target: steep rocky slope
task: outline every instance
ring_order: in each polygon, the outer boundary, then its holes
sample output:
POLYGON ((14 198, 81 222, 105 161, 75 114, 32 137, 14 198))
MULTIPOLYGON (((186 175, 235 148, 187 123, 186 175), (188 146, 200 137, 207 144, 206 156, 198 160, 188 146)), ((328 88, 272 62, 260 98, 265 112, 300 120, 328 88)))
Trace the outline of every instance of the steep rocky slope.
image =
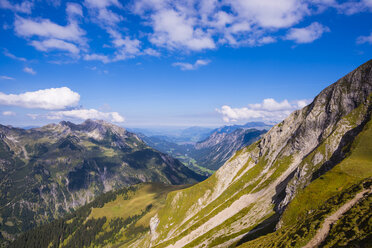
POLYGON ((37 224, 45 223, 85 204, 101 193, 126 186, 143 182, 161 182, 169 184, 181 184, 194 183, 205 178, 191 171, 178 161, 149 147, 133 133, 128 132, 124 129, 106 122, 88 120, 79 125, 68 122, 62 122, 58 124, 52 124, 39 128, 26 130, 0 125, 0 225, 1 239, 12 239, 15 235, 32 227, 37 224))
MULTIPOLYGON (((292 236, 282 235, 283 240, 293 242, 293 246, 301 247, 315 234, 314 230, 319 228, 321 222, 314 226, 311 222, 311 213, 322 210, 323 217, 335 210, 340 203, 352 197, 366 185, 370 185, 366 180, 372 176, 372 146, 369 138, 371 134, 372 84, 372 61, 369 61, 322 91, 311 104, 300 110, 294 112, 282 122, 275 126, 257 142, 238 152, 214 174, 209 179, 192 187, 168 195, 166 205, 152 220, 151 234, 142 239, 141 247, 204 247, 216 246, 225 247, 249 240, 260 230, 270 230, 273 226, 277 228, 275 235, 294 229, 292 236), (310 220, 310 227, 300 236, 298 232, 298 220, 310 220)), ((257 247, 276 247, 267 243, 257 243, 257 247)), ((285 247, 289 244, 285 242, 276 246, 285 247)))

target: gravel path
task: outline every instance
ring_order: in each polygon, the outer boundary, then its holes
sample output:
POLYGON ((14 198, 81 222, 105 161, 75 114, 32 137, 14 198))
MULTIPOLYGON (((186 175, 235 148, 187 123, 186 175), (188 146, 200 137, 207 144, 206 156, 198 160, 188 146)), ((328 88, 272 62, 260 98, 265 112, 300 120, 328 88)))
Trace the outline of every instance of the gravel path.
POLYGON ((326 218, 322 226, 317 232, 316 235, 302 248, 311 248, 316 247, 322 243, 328 235, 329 232, 332 224, 333 224, 346 212, 358 202, 363 197, 365 193, 371 194, 372 193, 372 189, 365 189, 357 194, 354 198, 343 205, 334 213, 326 218))

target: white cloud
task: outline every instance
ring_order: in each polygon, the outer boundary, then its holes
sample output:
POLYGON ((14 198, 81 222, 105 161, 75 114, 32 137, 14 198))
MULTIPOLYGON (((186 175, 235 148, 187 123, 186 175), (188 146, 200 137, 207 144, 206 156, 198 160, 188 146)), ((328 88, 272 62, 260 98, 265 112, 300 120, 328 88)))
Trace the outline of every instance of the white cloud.
POLYGON ((14 116, 17 114, 15 112, 11 111, 5 111, 1 113, 3 114, 1 115, 8 116, 14 116))
POLYGON ((315 22, 304 28, 291 28, 287 34, 285 38, 285 39, 294 41, 297 43, 310 43, 321 37, 324 32, 330 32, 329 28, 317 22, 315 22))
POLYGON ((97 23, 101 25, 103 24, 111 26, 113 26, 123 20, 123 17, 122 17, 111 10, 107 8, 114 6, 118 8, 122 8, 122 6, 119 2, 118 0, 85 0, 84 5, 90 10, 90 14, 93 20, 97 23))
POLYGON ((363 1, 364 5, 368 7, 372 10, 372 0, 363 0, 362 3, 363 1))
POLYGON ((67 3, 66 8, 66 12, 69 18, 72 19, 76 17, 82 17, 83 15, 83 13, 81 5, 76 3, 67 3))
POLYGON ((208 65, 210 62, 210 60, 203 60, 199 59, 194 64, 188 63, 178 62, 171 64, 176 67, 180 67, 181 70, 195 70, 202 66, 208 65))
POLYGON ((53 88, 35 91, 22 93, 23 94, 7 94, 0 92, 0 105, 15 106, 23 107, 28 108, 35 108, 51 110, 59 109, 63 109, 68 107, 72 107, 77 105, 80 99, 80 95, 77 93, 66 87, 59 88, 53 88))
POLYGON ((80 51, 80 50, 77 46, 72 43, 67 42, 62 40, 51 38, 53 39, 49 39, 41 41, 32 41, 31 44, 33 46, 38 50, 43 51, 48 51, 54 49, 67 51, 74 54, 78 54, 80 51))
POLYGON ((113 60, 114 61, 124 60, 125 59, 135 57, 133 56, 138 55, 141 53, 140 50, 140 41, 137 39, 132 39, 128 37, 123 38, 121 34, 115 30, 110 28, 106 30, 114 40, 112 42, 117 49, 115 56, 113 60))
POLYGON ((291 0, 271 1, 273 0, 227 0, 227 1, 240 18, 259 26, 265 28, 279 28, 288 27, 293 25, 299 22, 305 15, 309 13, 308 7, 305 1, 291 0))
POLYGON ((132 39, 128 37, 123 38, 121 34, 115 30, 110 27, 107 31, 113 40, 111 41, 117 50, 112 58, 106 55, 100 54, 86 54, 83 59, 88 61, 97 60, 106 63, 114 62, 123 60, 134 57, 138 55, 145 55, 143 54, 154 56, 158 56, 158 53, 154 50, 150 48, 145 50, 141 53, 140 46, 140 41, 137 39, 132 39))
POLYGON ((333 8, 334 6, 338 11, 347 15, 351 15, 356 14, 362 12, 368 11, 372 11, 372 0, 362 0, 360 1, 348 1, 340 3, 337 3, 333 4, 333 8))
POLYGON ((372 44, 372 31, 371 34, 368 36, 359 36, 357 39, 357 43, 360 44, 367 43, 372 44))
MULTIPOLYGON (((316 22, 307 27, 299 28, 292 27, 300 23, 305 17, 318 14, 329 8, 337 9, 338 13, 351 14, 363 11, 372 11, 372 0, 348 0, 344 1, 330 0, 283 0, 279 1, 269 0, 189 0, 185 1, 175 0, 133 0, 122 3, 118 0, 85 0, 80 3, 66 3, 66 25, 57 24, 48 19, 36 18, 27 18, 16 16, 14 26, 17 34, 28 39, 30 43, 42 51, 56 49, 76 54, 83 52, 82 58, 88 60, 99 60, 105 63, 118 61, 142 55, 161 56, 156 49, 145 47, 149 42, 158 47, 185 52, 214 49, 218 46, 230 46, 234 47, 247 46, 260 46, 272 43, 284 38, 279 35, 280 31, 288 29, 284 39, 292 40, 298 43, 309 43, 321 37, 324 32, 329 32, 328 28, 316 22), (78 24, 85 11, 89 18, 84 18, 84 21, 90 21, 98 25, 109 33, 114 51, 109 53, 100 54, 89 50, 85 36, 85 32, 78 24), (134 19, 141 18, 134 30, 130 29, 128 25, 119 25, 125 21, 132 21, 131 15, 137 15, 134 19)), ((0 7, 7 8, 15 8, 16 4, 12 4, 7 0, 0 0, 0 7)))
POLYGON ((273 43, 277 42, 276 41, 276 39, 274 37, 270 36, 266 36, 264 37, 263 37, 259 39, 258 38, 257 44, 259 45, 263 45, 273 43))
POLYGON ((275 33, 277 29, 289 27, 301 21, 303 17, 310 14, 310 10, 307 1, 293 0, 274 1, 270 0, 226 0, 222 1, 212 0, 194 1, 196 0, 182 1, 158 0, 139 0, 134 3, 133 11, 146 20, 146 23, 152 27, 153 31, 149 36, 150 40, 153 44, 171 49, 178 49, 198 51, 208 49, 214 49, 218 44, 222 45, 225 44, 235 46, 257 46, 272 43, 278 40, 270 33, 275 33))
POLYGON ((52 22, 48 19, 40 19, 36 20, 26 19, 21 17, 17 17, 14 24, 16 33, 21 36, 28 37, 37 36, 45 38, 51 38, 78 42, 82 43, 83 39, 82 37, 85 33, 74 21, 65 26, 62 26, 52 22))
POLYGON ((329 8, 337 9, 341 14, 341 6, 350 5, 346 9, 372 10, 372 0, 347 1, 325 0, 284 0, 280 1, 266 0, 204 0, 198 1, 194 0, 182 1, 160 0, 139 0, 133 1, 132 8, 133 12, 145 20, 145 24, 152 28, 152 32, 148 36, 151 43, 169 49, 190 50, 197 51, 207 49, 213 49, 218 45, 228 45, 236 47, 243 46, 259 46, 275 42, 280 39, 279 33, 280 29, 290 29, 285 39, 291 39, 298 43, 309 43, 321 37, 324 32, 329 32, 328 28, 316 22, 305 28, 291 28, 300 23, 305 17, 318 14, 329 8))
POLYGON ((3 75, 1 75, 0 78, 4 80, 15 80, 15 78, 3 75))
POLYGON ((184 47, 191 50, 196 50, 211 49, 215 48, 215 43, 210 35, 199 28, 194 28, 195 24, 195 19, 184 14, 171 9, 162 10, 153 14, 152 17, 152 21, 154 32, 151 36, 150 41, 155 44, 159 46, 169 47, 176 48, 180 48, 184 47))
POLYGON ((109 58, 105 55, 95 54, 88 54, 84 56, 84 60, 89 61, 93 61, 97 60, 103 62, 103 63, 107 63, 111 62, 109 58))
POLYGON ((85 0, 84 3, 87 7, 96 8, 106 8, 113 5, 114 6, 121 7, 121 5, 118 0, 85 0))
POLYGON ((156 50, 151 48, 148 48, 143 50, 143 54, 151 56, 159 57, 161 54, 157 51, 156 50))
POLYGON ((47 115, 48 120, 49 119, 56 119, 71 118, 84 119, 82 120, 89 119, 101 119, 108 120, 108 121, 120 123, 125 121, 124 117, 123 117, 117 112, 102 112, 95 109, 73 109, 75 110, 71 110, 52 112, 47 115))
POLYGON ((18 57, 11 53, 6 50, 4 50, 3 54, 6 56, 15 60, 23 61, 23 62, 27 61, 26 59, 22 57, 18 57))
POLYGON ((35 75, 36 73, 36 72, 33 68, 29 67, 24 67, 23 71, 30 74, 35 75))
POLYGON ((269 99, 264 99, 262 103, 254 104, 250 104, 246 107, 240 108, 233 108, 229 106, 225 105, 218 109, 215 110, 221 114, 225 122, 233 122, 241 120, 248 120, 275 121, 279 121, 284 119, 292 112, 297 109, 305 107, 309 102, 308 100, 300 100, 292 102, 291 103, 287 100, 283 100, 282 102, 278 102, 271 98, 267 98, 269 99))
POLYGON ((29 1, 23 1, 22 3, 18 4, 13 4, 11 3, 7 0, 0 0, 0 8, 7 9, 8 9, 15 12, 25 13, 30 14, 33 6, 33 3, 29 1))

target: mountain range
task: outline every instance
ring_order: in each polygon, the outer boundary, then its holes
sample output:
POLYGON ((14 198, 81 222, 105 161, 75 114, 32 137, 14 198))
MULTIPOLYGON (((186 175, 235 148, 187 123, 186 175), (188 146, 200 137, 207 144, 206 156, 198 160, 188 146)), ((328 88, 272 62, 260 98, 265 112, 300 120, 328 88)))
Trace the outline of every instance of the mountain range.
POLYGON ((206 179, 184 166, 181 162, 146 145, 138 136, 112 124, 102 121, 88 120, 79 125, 64 121, 58 124, 52 124, 39 128, 27 129, 29 130, 0 125, 0 224, 1 240, 11 240, 18 234, 33 227, 62 216, 91 201, 97 196, 108 191, 143 182, 160 182, 168 184, 191 184, 206 179))

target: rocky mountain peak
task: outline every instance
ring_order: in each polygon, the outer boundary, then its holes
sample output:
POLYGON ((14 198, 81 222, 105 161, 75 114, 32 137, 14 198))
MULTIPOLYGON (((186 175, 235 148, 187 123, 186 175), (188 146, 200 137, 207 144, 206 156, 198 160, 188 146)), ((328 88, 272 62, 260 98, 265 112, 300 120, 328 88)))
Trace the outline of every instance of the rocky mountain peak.
POLYGON ((270 153, 280 151, 285 152, 286 155, 292 154, 297 151, 305 155, 313 149, 333 131, 338 122, 352 111, 362 104, 367 104, 369 97, 372 92, 372 60, 362 65, 322 91, 314 100, 311 104, 300 110, 294 112, 286 119, 267 133, 260 142, 261 154, 270 153), (286 151, 282 151, 278 146, 286 147, 286 151))
POLYGON ((67 121, 61 121, 58 126, 64 128, 69 128, 67 129, 73 132, 82 132, 86 133, 91 134, 96 137, 102 139, 105 134, 106 136, 107 132, 110 132, 120 136, 126 136, 128 133, 125 129, 116 125, 110 123, 103 120, 96 120, 88 119, 83 122, 84 123, 79 124, 75 124, 71 122, 67 121))

